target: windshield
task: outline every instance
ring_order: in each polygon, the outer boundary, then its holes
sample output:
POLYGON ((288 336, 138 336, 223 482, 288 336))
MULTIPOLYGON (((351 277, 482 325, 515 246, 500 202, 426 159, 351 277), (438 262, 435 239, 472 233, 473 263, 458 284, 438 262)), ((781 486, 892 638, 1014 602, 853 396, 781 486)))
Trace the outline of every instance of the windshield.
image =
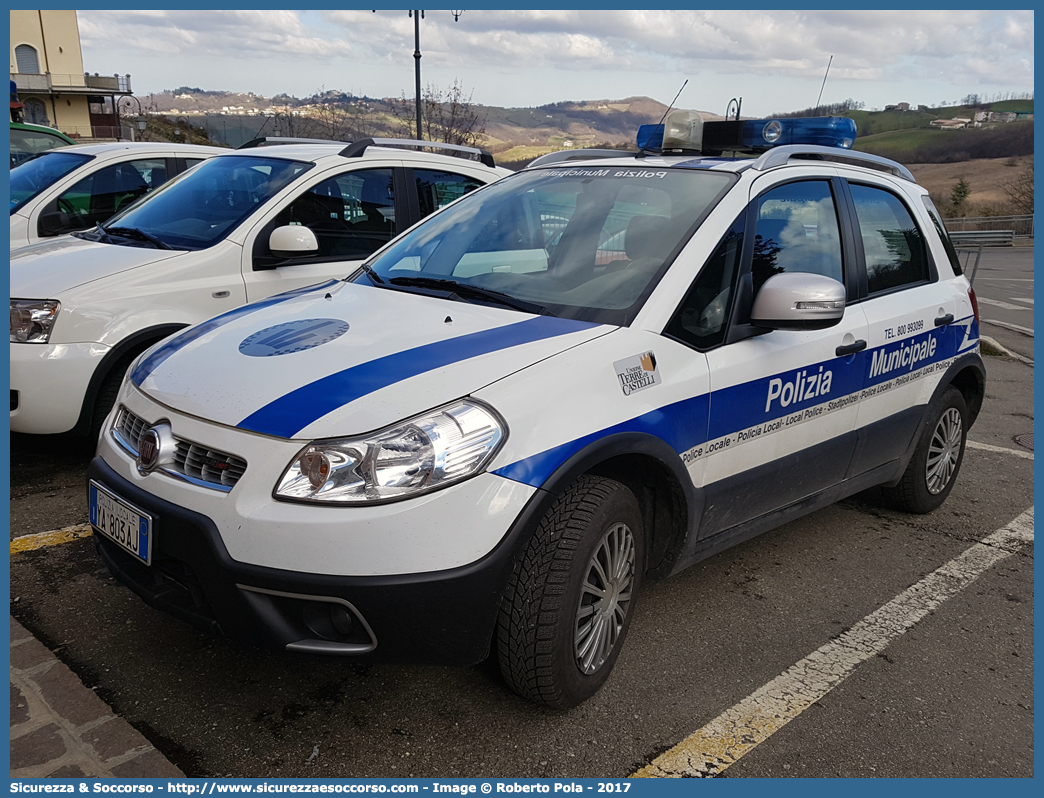
POLYGON ((468 301, 484 301, 474 289, 498 292, 558 316, 600 323, 628 325, 679 250, 735 179, 734 175, 700 170, 585 166, 536 170, 509 177, 466 197, 413 230, 376 257, 356 281, 391 288, 442 289, 468 301), (463 288, 455 292, 453 282, 463 288))
MULTIPOLYGON (((221 240, 287 185, 310 168, 313 164, 275 158, 228 155, 210 159, 163 186, 109 220, 104 227, 137 230, 173 249, 197 250, 209 247, 221 240)), ((114 239, 112 243, 125 243, 114 239)))
POLYGON ((53 152, 39 155, 21 163, 10 171, 10 212, 13 214, 27 202, 61 178, 88 161, 92 160, 95 156, 73 153, 53 152))

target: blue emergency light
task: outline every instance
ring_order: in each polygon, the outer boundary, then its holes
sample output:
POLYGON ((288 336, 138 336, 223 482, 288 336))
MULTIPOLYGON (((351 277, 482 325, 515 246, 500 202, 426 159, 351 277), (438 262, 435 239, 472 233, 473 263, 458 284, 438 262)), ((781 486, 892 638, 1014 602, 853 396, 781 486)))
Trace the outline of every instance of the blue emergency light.
POLYGON ((827 146, 851 149, 857 134, 854 120, 843 117, 827 117, 703 122, 697 125, 692 122, 692 111, 672 111, 665 120, 665 124, 641 126, 638 132, 637 143, 639 150, 668 152, 675 151, 714 154, 729 151, 756 153, 763 152, 777 146, 796 144, 827 146), (684 125, 672 124, 671 116, 680 113, 686 115, 684 125))

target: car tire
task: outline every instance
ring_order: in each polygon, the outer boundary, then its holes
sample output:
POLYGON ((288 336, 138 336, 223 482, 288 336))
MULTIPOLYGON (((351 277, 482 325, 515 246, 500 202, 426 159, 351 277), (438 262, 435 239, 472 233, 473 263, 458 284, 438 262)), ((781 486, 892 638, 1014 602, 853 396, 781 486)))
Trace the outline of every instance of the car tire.
POLYGON ((883 489, 886 497, 893 505, 906 512, 923 514, 934 510, 944 503, 956 480, 964 457, 968 425, 968 410, 963 396, 957 388, 950 386, 929 405, 928 422, 922 433, 913 456, 898 484, 883 489))
POLYGON ((505 680, 522 697, 559 709, 572 708, 594 695, 608 678, 622 647, 633 612, 643 564, 643 529, 640 508, 632 492, 618 481, 586 474, 575 482, 547 511, 514 567, 499 614, 497 644, 500 667, 505 680))
POLYGON ((115 404, 121 386, 127 371, 137 354, 136 353, 126 356, 117 361, 104 378, 95 396, 88 435, 91 440, 97 441, 107 417, 115 404))

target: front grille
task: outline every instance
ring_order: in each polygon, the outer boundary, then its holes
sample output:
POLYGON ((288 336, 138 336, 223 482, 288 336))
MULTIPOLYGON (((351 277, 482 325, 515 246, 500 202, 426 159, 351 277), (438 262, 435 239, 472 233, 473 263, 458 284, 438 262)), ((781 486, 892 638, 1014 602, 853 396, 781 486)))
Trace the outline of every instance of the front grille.
MULTIPOLYGON (((227 491, 231 489, 244 474, 247 464, 243 459, 176 436, 176 447, 173 464, 161 466, 159 470, 172 475, 179 476, 194 483, 227 491)), ((114 437, 126 451, 137 457, 142 437, 152 425, 121 405, 113 427, 114 437)))
POLYGON ((176 467, 183 473, 205 482, 223 485, 230 488, 236 484, 245 471, 246 462, 239 458, 193 443, 179 439, 175 456, 176 467))
POLYGON ((120 410, 113 428, 132 449, 132 453, 137 456, 142 436, 149 425, 142 419, 121 406, 120 410))

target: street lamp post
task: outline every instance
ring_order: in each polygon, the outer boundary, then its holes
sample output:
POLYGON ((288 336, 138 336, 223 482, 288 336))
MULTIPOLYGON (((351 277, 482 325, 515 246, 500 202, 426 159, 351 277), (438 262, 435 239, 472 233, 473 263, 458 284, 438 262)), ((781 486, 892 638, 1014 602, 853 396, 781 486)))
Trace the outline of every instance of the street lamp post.
MULTIPOLYGON (((415 99, 416 121, 416 136, 417 140, 423 140, 422 131, 422 107, 421 84, 421 70, 420 63, 422 55, 420 49, 420 21, 424 16, 424 10, 409 10, 409 15, 414 19, 415 49, 413 54, 415 61, 415 99)), ((465 11, 451 11, 456 23, 464 12, 465 11)))
POLYGON ((414 52, 415 66, 415 75, 416 91, 415 98, 416 120, 416 136, 417 140, 422 140, 421 82, 421 68, 420 64, 421 60, 420 43, 420 28, 419 24, 424 12, 421 10, 409 11, 414 20, 415 34, 415 48, 414 52))
MULTIPOLYGON (((136 121, 137 129, 143 134, 147 126, 147 121, 145 116, 139 99, 133 95, 125 95, 116 103, 116 116, 117 130, 122 133, 122 127, 120 123, 119 110, 119 103, 126 99, 133 99, 137 105, 138 109, 138 117, 136 121)), ((117 139, 121 136, 118 134, 117 139)))

